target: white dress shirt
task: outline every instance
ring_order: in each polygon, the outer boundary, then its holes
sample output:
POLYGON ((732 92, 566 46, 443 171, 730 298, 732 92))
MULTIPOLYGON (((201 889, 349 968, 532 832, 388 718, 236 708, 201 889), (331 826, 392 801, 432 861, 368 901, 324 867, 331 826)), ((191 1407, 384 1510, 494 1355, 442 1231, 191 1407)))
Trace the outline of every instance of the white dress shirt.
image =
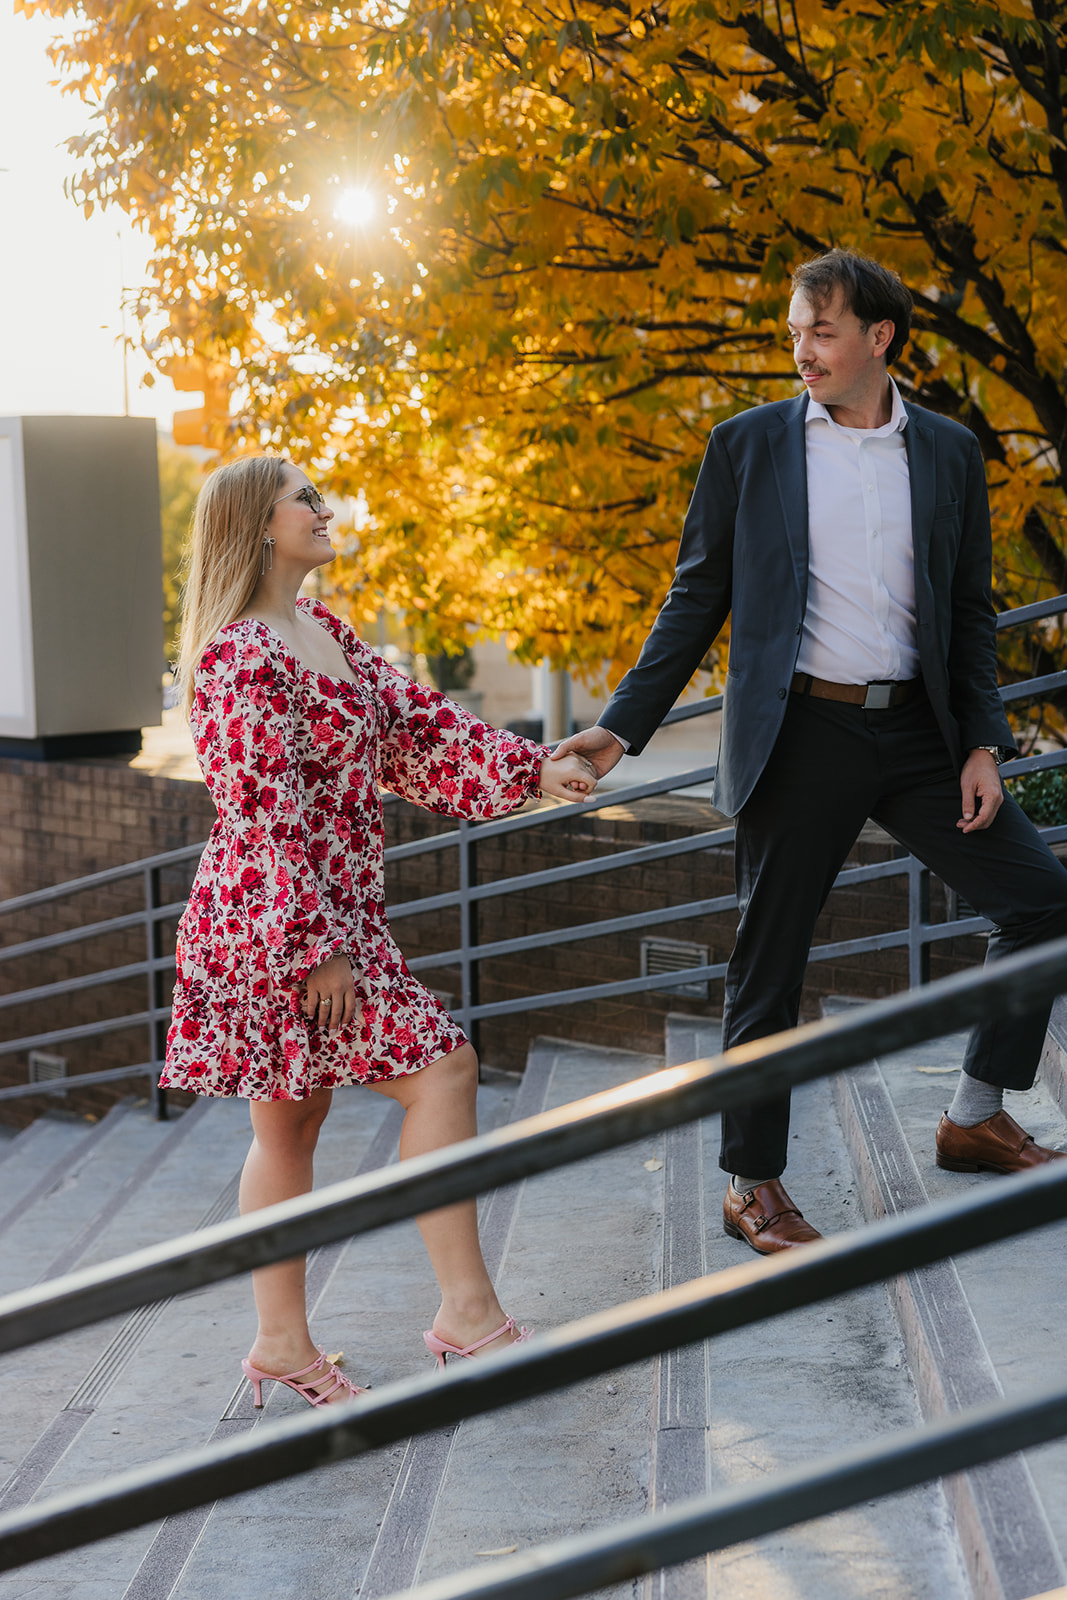
POLYGON ((919 672, 916 643, 913 556, 909 470, 903 432, 908 418, 898 390, 891 380, 892 412, 889 422, 875 429, 842 428, 819 401, 809 398, 805 422, 809 540, 808 596, 797 670, 827 680, 850 684, 914 678, 919 672))
MULTIPOLYGON (((852 684, 915 678, 920 673, 916 639, 910 478, 903 432, 908 417, 896 385, 890 380, 892 407, 890 421, 876 429, 849 429, 836 423, 825 406, 809 397, 805 429, 809 540, 808 594, 797 671, 834 682, 852 684)), ((612 733, 626 751, 630 742, 612 733)))

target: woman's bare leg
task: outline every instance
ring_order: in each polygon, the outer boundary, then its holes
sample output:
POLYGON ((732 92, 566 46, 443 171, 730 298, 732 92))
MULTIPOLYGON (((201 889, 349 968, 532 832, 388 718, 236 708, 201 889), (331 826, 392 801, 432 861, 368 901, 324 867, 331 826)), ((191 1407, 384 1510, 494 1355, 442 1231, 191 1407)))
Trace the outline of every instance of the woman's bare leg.
MULTIPOLYGON (((483 1260, 478 1235, 476 1202, 470 1199, 423 1215, 416 1219, 441 1291, 443 1302, 433 1324, 439 1337, 462 1348, 498 1328, 506 1320, 483 1260)), ((399 1148, 400 1159, 421 1155, 476 1135, 476 1101, 478 1063, 473 1047, 467 1044, 411 1075, 371 1085, 376 1091, 399 1102, 405 1113, 399 1148)), ((514 1340, 510 1334, 484 1347, 487 1353, 514 1340)))
MULTIPOLYGON (((250 1101, 253 1141, 243 1169, 240 1187, 241 1214, 309 1192, 313 1183, 313 1159, 320 1128, 330 1108, 332 1090, 319 1088, 302 1101, 250 1101)), ((304 1369, 318 1358, 319 1351, 312 1341, 308 1325, 305 1290, 306 1258, 302 1256, 252 1272, 253 1290, 258 1317, 257 1334, 248 1358, 259 1370, 281 1376, 304 1369)), ((323 1378, 323 1387, 334 1381, 323 1378)), ((346 1398, 341 1390, 335 1398, 346 1398)))

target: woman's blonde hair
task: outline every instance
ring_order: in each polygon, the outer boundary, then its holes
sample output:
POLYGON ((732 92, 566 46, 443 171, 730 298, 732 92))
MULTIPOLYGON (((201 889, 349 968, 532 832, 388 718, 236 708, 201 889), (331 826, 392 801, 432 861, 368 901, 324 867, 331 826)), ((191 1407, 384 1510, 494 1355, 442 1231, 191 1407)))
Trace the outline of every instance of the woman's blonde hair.
POLYGON ((248 605, 262 571, 263 542, 274 502, 280 494, 287 461, 283 457, 262 455, 242 458, 217 469, 201 488, 197 498, 187 559, 187 574, 182 600, 182 617, 177 675, 187 716, 192 706, 194 673, 207 646, 219 628, 236 619, 248 605))

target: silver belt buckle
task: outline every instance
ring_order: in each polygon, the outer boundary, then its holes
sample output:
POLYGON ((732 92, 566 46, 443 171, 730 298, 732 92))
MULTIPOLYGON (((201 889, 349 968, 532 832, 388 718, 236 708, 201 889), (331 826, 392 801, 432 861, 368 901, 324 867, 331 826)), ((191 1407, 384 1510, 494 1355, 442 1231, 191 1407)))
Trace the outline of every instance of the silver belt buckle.
POLYGON ((892 703, 892 691, 895 686, 893 682, 877 682, 868 684, 865 698, 862 704, 862 709, 874 710, 889 709, 892 703))

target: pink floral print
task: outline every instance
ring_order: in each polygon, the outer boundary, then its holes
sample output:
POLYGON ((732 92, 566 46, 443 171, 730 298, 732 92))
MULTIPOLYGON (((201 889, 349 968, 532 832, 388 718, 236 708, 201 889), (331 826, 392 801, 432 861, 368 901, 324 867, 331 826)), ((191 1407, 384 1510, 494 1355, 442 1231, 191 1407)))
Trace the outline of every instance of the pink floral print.
POLYGON ((337 638, 358 681, 327 676, 302 666, 276 632, 245 618, 221 628, 197 667, 191 722, 199 761, 219 813, 178 928, 177 976, 162 1084, 206 1095, 300 1100, 319 1087, 388 1079, 416 1071, 464 1043, 463 1033, 435 997, 409 973, 386 922, 380 785, 428 809, 463 818, 487 818, 507 813, 537 794, 544 748, 483 724, 446 698, 396 671, 319 602, 300 600, 302 612, 337 638), (321 963, 343 951, 352 962, 362 1014, 332 1035, 302 1014, 303 980, 321 963))

